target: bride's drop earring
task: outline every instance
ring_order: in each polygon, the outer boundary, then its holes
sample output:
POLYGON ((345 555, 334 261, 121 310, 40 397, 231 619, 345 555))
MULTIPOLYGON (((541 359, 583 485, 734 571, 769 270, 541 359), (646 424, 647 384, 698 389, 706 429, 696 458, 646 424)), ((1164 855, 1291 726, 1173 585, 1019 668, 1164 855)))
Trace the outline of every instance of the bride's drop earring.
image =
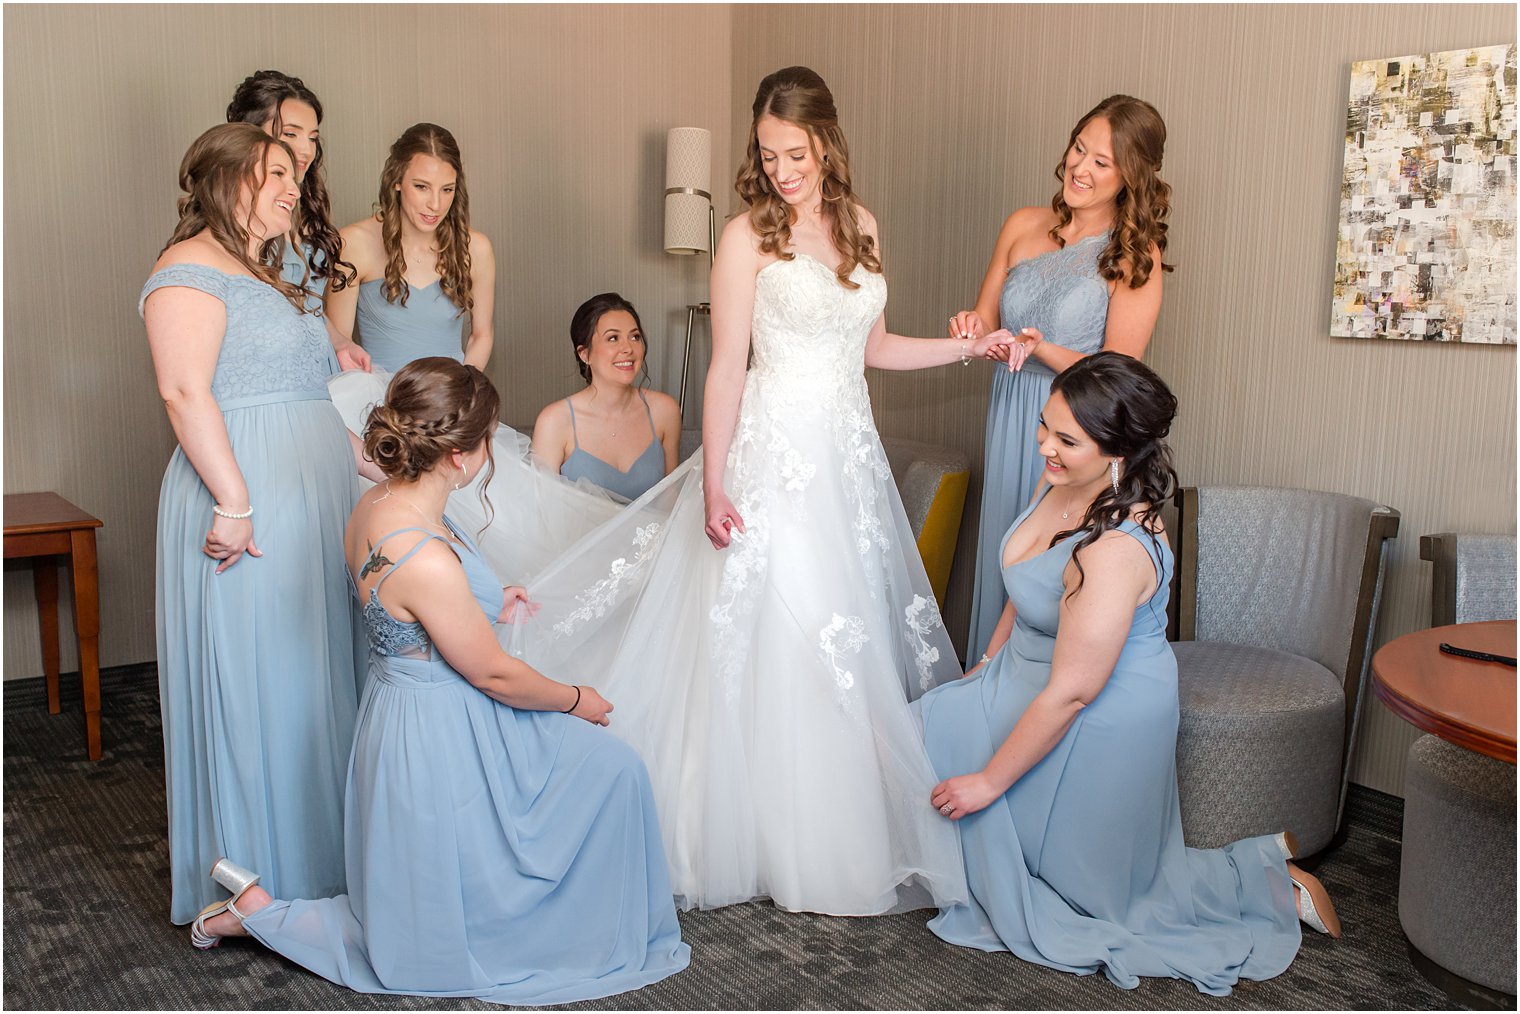
POLYGON ((1119 491, 1119 477, 1118 458, 1111 460, 1110 476, 1113 492, 1117 495, 1119 491))

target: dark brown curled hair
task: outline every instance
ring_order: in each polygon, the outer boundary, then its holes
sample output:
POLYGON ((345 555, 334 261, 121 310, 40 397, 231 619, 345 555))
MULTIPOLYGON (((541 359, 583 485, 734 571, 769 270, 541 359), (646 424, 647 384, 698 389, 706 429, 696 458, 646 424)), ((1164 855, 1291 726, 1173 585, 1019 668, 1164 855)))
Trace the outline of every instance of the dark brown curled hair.
POLYGON ((452 134, 441 126, 424 122, 408 127, 392 145, 382 171, 376 214, 380 222, 386 260, 382 290, 387 301, 406 306, 410 288, 405 279, 406 262, 401 242, 402 216, 399 186, 413 157, 425 154, 447 163, 456 173, 455 193, 449 211, 436 226, 437 264, 442 292, 459 310, 459 317, 473 309, 470 243, 469 202, 460 150, 452 134))
POLYGON ((859 287, 849 278, 858 264, 875 273, 883 271, 874 240, 863 230, 851 184, 848 147, 839 123, 833 98, 822 77, 807 67, 795 66, 776 71, 761 81, 754 100, 746 154, 735 181, 735 189, 747 207, 751 226, 760 240, 760 252, 791 261, 790 245, 793 210, 778 194, 764 169, 756 129, 760 119, 767 114, 802 128, 808 135, 821 172, 820 185, 824 216, 829 223, 832 243, 843 256, 836 273, 841 284, 851 289, 859 287))
MULTIPOLYGON (((1055 170, 1055 177, 1064 183, 1066 159, 1081 132, 1094 118, 1105 118, 1110 125, 1115 163, 1124 183, 1116 199, 1115 218, 1109 242, 1098 258, 1099 274, 1109 281, 1125 281, 1124 261, 1129 261, 1128 286, 1133 289, 1144 285, 1158 265, 1153 263, 1150 251, 1153 242, 1163 256, 1166 250, 1171 187, 1157 176, 1162 166, 1166 136, 1165 122, 1150 103, 1125 95, 1111 95, 1085 114, 1072 130, 1064 153, 1055 170)), ((1059 231, 1072 221, 1072 212, 1059 188, 1051 204, 1058 221, 1048 234, 1059 247, 1066 244, 1059 231)), ((1159 268, 1170 273, 1175 267, 1163 262, 1159 268)))
POLYGON ((280 278, 277 256, 281 236, 268 237, 260 246, 258 259, 250 258, 248 248, 257 196, 266 176, 269 150, 278 146, 295 163, 289 147, 253 125, 238 123, 214 126, 197 138, 187 151, 180 165, 179 184, 185 195, 177 201, 179 221, 162 250, 205 231, 255 277, 277 289, 300 313, 307 313, 304 289, 280 278), (246 219, 239 222, 237 209, 245 185, 252 194, 246 219))
MULTIPOLYGON (((324 149, 319 135, 313 158, 301 183, 301 205, 296 237, 311 249, 306 261, 309 277, 326 278, 331 289, 341 289, 352 283, 358 274, 353 265, 340 259, 341 242, 338 230, 332 223, 330 199, 325 180, 324 149)), ((323 107, 317 96, 298 78, 273 70, 259 70, 245 79, 237 88, 226 110, 227 123, 242 122, 261 127, 271 122, 270 132, 278 139, 282 130, 281 107, 285 100, 294 99, 312 106, 320 125, 323 118, 323 107)))
MULTIPOLYGON (((639 331, 643 333, 642 325, 637 311, 633 305, 618 293, 608 292, 591 297, 578 307, 572 318, 569 331, 580 376, 589 384, 592 378, 589 363, 579 357, 580 350, 589 348, 594 338, 597 326, 603 316, 609 312, 620 310, 627 312, 632 316, 639 331)), ((646 341, 643 382, 648 380, 648 350, 646 341)))
POLYGON ((487 440, 487 466, 480 484, 480 495, 489 512, 486 488, 495 469, 490 438, 498 421, 500 398, 492 383, 480 370, 447 357, 425 357, 408 363, 391 379, 384 402, 371 409, 364 431, 364 452, 388 477, 410 482, 434 468, 450 451, 470 452, 487 440))
POLYGON ((1178 400, 1156 373, 1139 361, 1117 352, 1102 351, 1083 358, 1053 379, 1050 393, 1062 395, 1076 422, 1105 457, 1119 457, 1122 463, 1117 490, 1107 483, 1088 509, 1077 528, 1056 533, 1049 545, 1053 546, 1076 533, 1085 533, 1071 551, 1079 576, 1073 595, 1086 579, 1078 554, 1132 515, 1160 551, 1152 526, 1160 519, 1161 506, 1171 498, 1179 482, 1166 439, 1177 412, 1178 400))

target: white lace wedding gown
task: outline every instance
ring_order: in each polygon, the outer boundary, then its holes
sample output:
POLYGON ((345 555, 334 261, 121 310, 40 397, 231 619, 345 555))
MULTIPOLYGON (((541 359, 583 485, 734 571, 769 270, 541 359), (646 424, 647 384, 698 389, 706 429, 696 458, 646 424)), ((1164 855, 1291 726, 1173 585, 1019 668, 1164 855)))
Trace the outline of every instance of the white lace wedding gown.
MULTIPOLYGON (((935 778, 908 702, 942 680, 960 675, 872 418, 863 370, 866 339, 887 300, 884 278, 858 267, 849 290, 822 263, 802 254, 767 266, 757 276, 752 335, 753 359, 728 460, 726 488, 747 528, 722 552, 705 539, 700 453, 540 572, 528 585, 541 610, 534 620, 500 628, 507 649, 559 680, 593 684, 615 705, 611 729, 639 750, 652 776, 675 893, 683 907, 714 907, 766 896, 785 909, 858 916, 955 901, 966 896, 958 835, 928 802, 935 778)), ((499 536, 488 531, 480 543, 488 558, 499 536)))

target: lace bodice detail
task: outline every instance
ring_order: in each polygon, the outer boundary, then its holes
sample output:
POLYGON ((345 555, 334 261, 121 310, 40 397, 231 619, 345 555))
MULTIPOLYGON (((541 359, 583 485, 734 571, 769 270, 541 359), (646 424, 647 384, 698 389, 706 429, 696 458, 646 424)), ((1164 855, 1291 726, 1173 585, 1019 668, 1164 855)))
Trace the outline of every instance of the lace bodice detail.
POLYGON ((278 394, 327 399, 326 379, 339 369, 321 317, 299 313, 275 288, 252 276, 227 274, 203 264, 174 264, 155 272, 145 283, 139 301, 140 315, 146 298, 159 288, 173 286, 192 288, 210 294, 226 304, 226 325, 212 383, 212 395, 224 410, 248 399, 279 400, 278 394))
MULTIPOLYGON (((1108 231, 1020 262, 1009 270, 1000 298, 1000 325, 1016 333, 1023 327, 1035 327, 1046 340, 1086 355, 1100 351, 1104 340, 1109 299, 1109 283, 1098 274, 1097 261, 1109 241, 1108 231)), ((1031 359, 1024 365, 1024 371, 1052 372, 1040 362, 1031 359)))
POLYGON ((766 375, 774 386, 801 385, 813 393, 818 385, 863 384, 865 348, 870 329, 886 305, 885 278, 858 265, 850 278, 860 287, 847 289, 827 266, 805 253, 797 253, 791 261, 776 261, 757 274, 752 324, 752 372, 766 375))

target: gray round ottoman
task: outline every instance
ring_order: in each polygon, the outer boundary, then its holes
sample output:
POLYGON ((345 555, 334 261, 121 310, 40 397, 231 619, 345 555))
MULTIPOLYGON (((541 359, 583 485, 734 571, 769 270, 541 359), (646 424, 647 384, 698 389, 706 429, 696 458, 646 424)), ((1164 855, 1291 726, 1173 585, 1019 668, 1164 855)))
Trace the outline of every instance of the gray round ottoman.
POLYGON ((1413 743, 1407 755, 1399 912, 1402 927, 1411 944, 1439 966, 1477 984, 1507 994, 1516 994, 1516 767, 1427 734, 1413 743))

